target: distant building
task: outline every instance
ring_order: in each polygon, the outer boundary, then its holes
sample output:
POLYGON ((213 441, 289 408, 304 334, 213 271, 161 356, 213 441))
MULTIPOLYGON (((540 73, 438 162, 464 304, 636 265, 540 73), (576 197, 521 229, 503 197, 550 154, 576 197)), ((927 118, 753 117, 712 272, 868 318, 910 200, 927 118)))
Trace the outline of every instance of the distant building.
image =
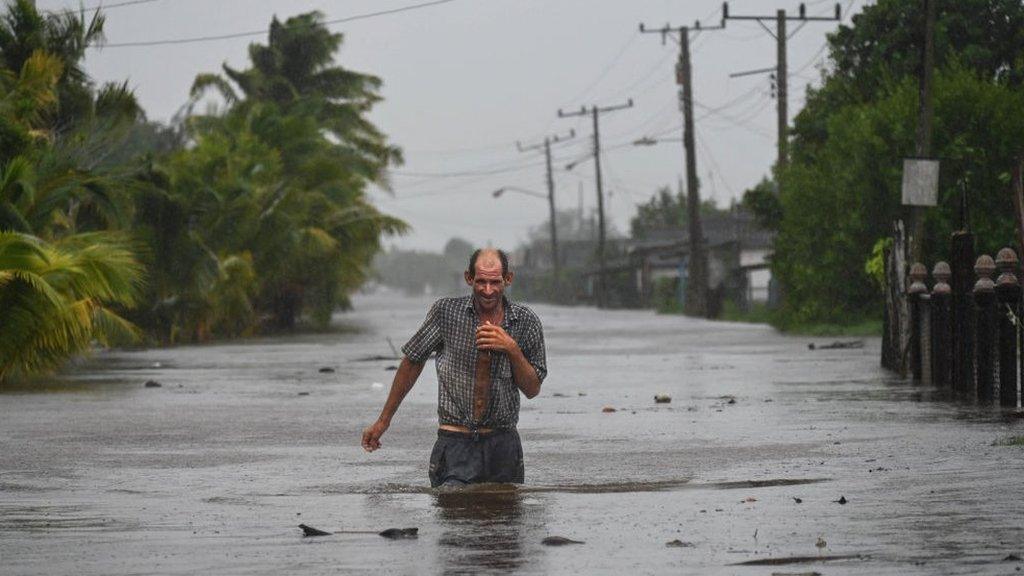
MULTIPOLYGON (((751 213, 735 210, 728 213, 702 215, 702 225, 708 258, 708 284, 710 299, 709 315, 717 316, 723 300, 728 298, 744 309, 755 303, 768 302, 771 275, 769 263, 773 234, 759 227, 751 213)), ((671 284, 675 301, 682 306, 687 282, 690 251, 689 229, 684 226, 652 230, 642 237, 626 241, 622 255, 607 263, 606 272, 611 277, 609 301, 615 305, 631 307, 651 307, 656 305, 656 286, 671 284), (632 280, 626 285, 622 282, 624 275, 632 280)), ((592 284, 598 272, 594 266, 585 272, 592 284)))

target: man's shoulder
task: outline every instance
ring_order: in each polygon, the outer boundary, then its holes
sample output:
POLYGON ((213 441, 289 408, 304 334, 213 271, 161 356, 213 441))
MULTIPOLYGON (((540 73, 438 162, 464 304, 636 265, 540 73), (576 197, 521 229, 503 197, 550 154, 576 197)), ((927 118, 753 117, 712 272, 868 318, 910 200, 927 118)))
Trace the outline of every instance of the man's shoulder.
POLYGON ((510 300, 509 304, 512 311, 515 314, 521 319, 527 322, 540 324, 539 316, 528 306, 519 302, 510 300))
POLYGON ((464 296, 462 297, 443 297, 439 298, 433 303, 432 308, 446 313, 465 308, 469 303, 469 296, 464 296))

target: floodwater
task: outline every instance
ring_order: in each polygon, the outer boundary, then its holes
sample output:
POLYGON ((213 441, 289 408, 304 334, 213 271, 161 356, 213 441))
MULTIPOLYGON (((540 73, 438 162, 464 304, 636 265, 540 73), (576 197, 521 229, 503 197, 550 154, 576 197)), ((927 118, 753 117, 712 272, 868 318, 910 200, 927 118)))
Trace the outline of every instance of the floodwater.
POLYGON ((430 302, 391 295, 357 297, 354 312, 336 316, 337 331, 194 347, 101 353, 48 383, 0 392, 0 573, 7 574, 675 574, 1009 574, 1024 568, 1007 555, 1024 556, 1024 447, 993 444, 1024 432, 1024 421, 1014 415, 957 406, 880 371, 877 339, 860 349, 808 351, 809 338, 782 337, 766 327, 705 321, 640 312, 534 305, 546 328, 550 374, 539 397, 524 401, 519 426, 526 456, 527 484, 517 491, 494 485, 463 493, 437 494, 428 489, 426 466, 436 427, 436 377, 430 364, 373 454, 359 448, 360 431, 376 417, 384 401, 396 361, 384 359, 416 329, 430 302), (369 533, 302 538, 299 523, 334 532, 418 526, 419 539, 391 541, 369 533), (557 548, 542 545, 548 535, 586 542, 557 548), (673 396, 670 404, 654 404, 660 392, 673 396), (163 387, 144 388, 150 378, 163 387))

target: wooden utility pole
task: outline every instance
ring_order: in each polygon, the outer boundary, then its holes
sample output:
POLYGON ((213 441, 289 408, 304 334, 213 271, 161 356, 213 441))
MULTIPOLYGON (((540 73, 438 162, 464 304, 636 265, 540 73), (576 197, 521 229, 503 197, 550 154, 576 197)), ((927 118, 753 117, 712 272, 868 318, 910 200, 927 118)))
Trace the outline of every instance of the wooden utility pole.
POLYGON ((560 264, 557 235, 556 212, 554 195, 555 194, 551 154, 551 144, 561 142, 572 138, 576 135, 574 130, 570 130, 568 136, 560 136, 556 135, 545 137, 543 143, 524 147, 520 142, 516 142, 517 149, 521 152, 531 151, 543 148, 546 162, 546 179, 548 192, 550 225, 552 270, 556 287, 560 281, 560 264))
MULTIPOLYGON (((689 258, 685 291, 684 313, 691 316, 704 317, 708 316, 708 262, 700 214, 700 197, 696 162, 693 109, 692 67, 690 51, 690 28, 685 26, 674 29, 667 25, 659 29, 649 30, 641 23, 639 29, 641 33, 661 33, 663 43, 671 33, 677 33, 680 52, 676 80, 681 86, 680 103, 684 118, 683 139, 687 181, 687 209, 689 236, 689 258)), ((720 26, 701 27, 699 20, 693 27, 696 32, 724 29, 724 19, 720 26)))
POLYGON ((631 97, 626 104, 606 107, 591 106, 590 110, 583 106, 576 112, 565 113, 559 108, 558 113, 559 118, 584 116, 590 113, 593 123, 593 150, 595 165, 598 212, 598 248, 597 252, 599 268, 596 299, 599 308, 605 308, 607 304, 606 259, 606 231, 604 209, 604 204, 600 158, 599 114, 630 108, 634 105, 631 97))
MULTIPOLYGON (((788 163, 788 85, 787 40, 806 23, 812 21, 841 21, 841 6, 836 3, 834 16, 826 17, 806 16, 806 6, 800 4, 798 16, 787 16, 786 10, 777 10, 775 15, 756 16, 752 15, 734 16, 729 14, 728 3, 723 3, 723 22, 730 19, 735 20, 751 20, 756 21, 771 35, 776 39, 777 64, 775 68, 776 84, 778 135, 776 173, 780 173, 788 163), (788 20, 799 21, 800 25, 791 34, 787 34, 786 24, 788 20), (765 21, 775 21, 775 32, 765 25, 765 21)), ((780 181, 777 175, 776 182, 780 181)))
POLYGON ((777 132, 778 136, 777 149, 777 158, 778 172, 782 172, 788 164, 788 73, 787 50, 786 13, 785 9, 778 9, 776 15, 776 45, 777 60, 776 83, 777 105, 777 132))
MULTIPOLYGON (((921 50, 921 68, 919 72, 919 102, 917 128, 915 136, 915 155, 919 158, 930 158, 931 148, 933 109, 931 92, 934 62, 934 31, 936 11, 936 0, 922 0, 925 22, 923 44, 921 50)), ((922 262, 925 206, 910 206, 910 215, 909 262, 922 262)))

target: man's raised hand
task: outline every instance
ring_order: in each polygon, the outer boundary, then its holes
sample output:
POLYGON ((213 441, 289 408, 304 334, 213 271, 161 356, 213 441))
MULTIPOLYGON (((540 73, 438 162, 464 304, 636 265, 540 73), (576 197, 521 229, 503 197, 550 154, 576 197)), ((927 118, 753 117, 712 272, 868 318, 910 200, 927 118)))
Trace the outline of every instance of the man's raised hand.
POLYGON ((478 327, 476 331, 476 344, 478 349, 489 350, 495 350, 507 353, 512 352, 518 346, 512 337, 502 328, 489 322, 485 322, 485 324, 478 327))

